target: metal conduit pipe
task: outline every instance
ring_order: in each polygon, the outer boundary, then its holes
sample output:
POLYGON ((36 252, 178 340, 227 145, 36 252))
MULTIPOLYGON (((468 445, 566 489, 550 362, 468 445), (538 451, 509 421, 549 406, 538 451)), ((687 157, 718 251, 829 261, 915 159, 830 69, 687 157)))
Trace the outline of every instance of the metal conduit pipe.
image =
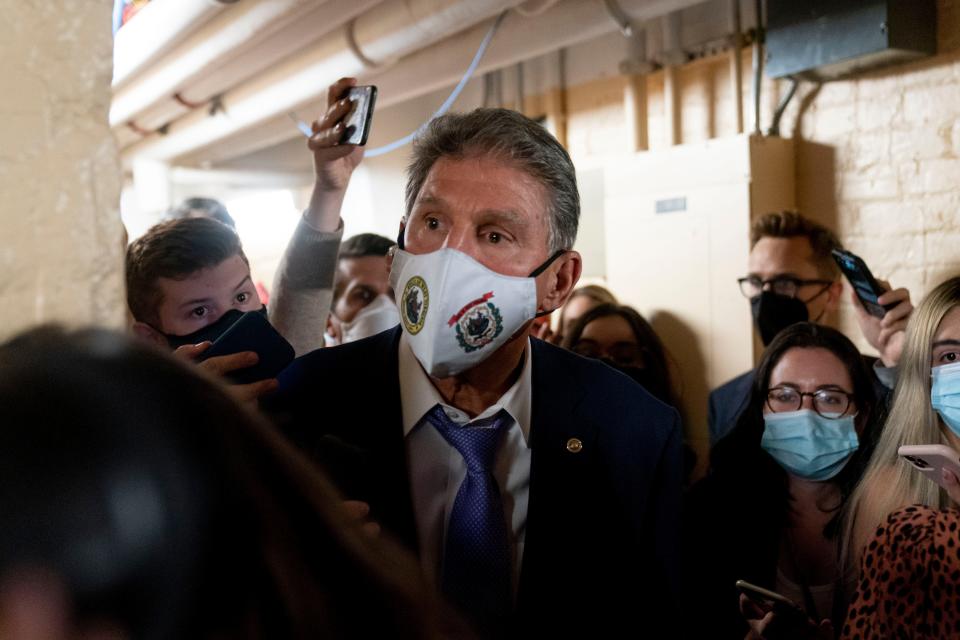
MULTIPOLYGON (((295 51, 295 45, 303 46, 323 35, 323 29, 332 30, 344 23, 343 13, 351 16, 351 8, 364 3, 353 1, 275 0, 271 2, 242 2, 233 10, 219 15, 195 31, 156 63, 115 91, 110 110, 110 125, 116 127, 133 120, 148 128, 156 127, 183 113, 176 105, 164 105, 178 92, 194 101, 203 101, 239 83, 265 67, 249 67, 265 60, 267 65, 295 51), (309 19, 312 32, 308 41, 290 42, 292 38, 284 38, 288 45, 270 41, 272 36, 295 21, 309 19), (247 59, 247 67, 222 68, 248 51, 254 51, 259 55, 254 59, 247 59), (218 77, 218 88, 199 91, 191 85, 201 83, 210 76, 218 77), (166 106, 166 113, 161 116, 156 115, 157 103, 166 106), (144 114, 153 107, 154 114, 144 114)), ((366 2, 366 9, 376 3, 366 2)))
MULTIPOLYGON (((365 64, 354 55, 347 44, 345 27, 325 36, 315 44, 224 94, 222 98, 227 113, 211 116, 201 110, 192 111, 172 124, 166 136, 151 136, 132 146, 131 152, 156 159, 169 160, 286 112, 293 106, 323 94, 330 83, 343 76, 359 76, 365 72, 365 64)), ((465 3, 454 0, 408 0, 383 4, 359 17, 353 25, 354 40, 368 60, 388 60, 410 54, 518 4, 521 0, 475 0, 465 3)))
MULTIPOLYGON (((212 31, 218 36, 200 41, 196 47, 177 48, 177 57, 170 56, 169 64, 157 69, 157 74, 147 77, 138 90, 140 105, 149 104, 143 111, 131 102, 131 93, 116 94, 110 114, 120 123, 133 120, 144 129, 154 130, 185 115, 190 110, 172 98, 176 92, 192 102, 206 103, 298 52, 384 0, 328 0, 303 11, 291 10, 283 16, 273 13, 274 24, 256 27, 257 19, 253 14, 238 16, 228 31, 212 31), (256 30, 254 35, 245 40, 248 27, 256 30)), ((137 141, 141 138, 119 126, 114 129, 121 149, 137 141)), ((301 0, 282 0, 284 6, 303 4, 301 0)), ((275 9, 278 4, 266 3, 275 9)))
POLYGON ((755 5, 756 31, 753 46, 753 85, 754 119, 754 133, 761 136, 760 112, 761 114, 761 93, 763 62, 763 2, 762 0, 756 0, 755 5))
MULTIPOLYGON (((477 69, 477 75, 516 64, 617 31, 618 26, 596 0, 565 0, 533 21, 509 14, 500 27, 492 44, 477 69)), ((375 83, 379 89, 377 109, 381 110, 451 86, 460 79, 467 64, 493 21, 488 20, 403 58, 395 65, 363 80, 375 83)), ((220 162, 278 144, 301 135, 285 114, 292 108, 306 120, 325 109, 324 94, 317 93, 278 112, 258 125, 255 131, 226 136, 203 148, 196 147, 179 159, 185 163, 220 162)), ((641 24, 662 14, 665 3, 648 0, 617 0, 620 6, 635 24, 641 24)), ((124 163, 128 165, 130 155, 136 148, 123 152, 124 163)), ((693 6, 702 0, 683 0, 683 6, 693 6)), ((670 6, 678 7, 676 0, 670 0, 670 6)))
POLYGON ((731 34, 730 69, 732 89, 733 87, 736 130, 738 134, 743 133, 744 128, 743 115, 742 59, 742 50, 743 42, 741 22, 740 0, 730 0, 731 34))

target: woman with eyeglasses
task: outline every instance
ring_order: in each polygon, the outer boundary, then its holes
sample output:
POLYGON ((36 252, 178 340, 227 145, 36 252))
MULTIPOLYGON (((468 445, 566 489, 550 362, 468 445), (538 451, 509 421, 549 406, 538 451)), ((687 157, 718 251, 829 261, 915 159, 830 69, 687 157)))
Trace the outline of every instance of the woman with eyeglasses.
POLYGON ((676 407, 678 403, 671 379, 666 348, 649 323, 632 307, 614 304, 601 304, 586 312, 575 321, 563 339, 562 346, 585 357, 599 359, 633 378, 653 395, 665 403, 676 407))
POLYGON ((855 346, 838 331, 811 323, 797 323, 780 332, 768 346, 757 369, 748 404, 733 430, 711 451, 711 473, 689 491, 685 512, 686 599, 689 607, 687 637, 734 638, 774 638, 823 634, 828 637, 844 618, 848 593, 839 569, 840 513, 872 453, 874 424, 879 409, 871 374, 855 346), (802 614, 790 616, 740 595, 735 585, 739 579, 776 592, 800 606, 802 614))

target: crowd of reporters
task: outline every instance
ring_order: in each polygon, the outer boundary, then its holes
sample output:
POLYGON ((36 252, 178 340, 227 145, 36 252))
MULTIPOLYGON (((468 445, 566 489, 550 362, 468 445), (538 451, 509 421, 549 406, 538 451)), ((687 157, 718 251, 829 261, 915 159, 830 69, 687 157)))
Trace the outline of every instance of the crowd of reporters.
POLYGON ((404 216, 397 241, 368 233, 343 241, 340 205, 363 151, 341 143, 347 78, 330 87, 329 109, 313 125, 314 194, 284 256, 270 294, 254 279, 228 212, 212 200, 193 199, 129 246, 126 265, 133 338, 102 330, 35 329, 0 347, 0 511, 0 637, 316 637, 512 637, 536 632, 563 636, 623 632, 641 637, 802 638, 959 637, 960 481, 947 464, 932 480, 898 455, 903 445, 943 445, 960 452, 960 276, 940 282, 914 309, 909 292, 883 283, 879 315, 849 292, 863 338, 879 356, 863 356, 848 337, 828 326, 845 293, 833 252, 843 249, 833 232, 795 212, 773 212, 754 221, 746 273, 738 284, 765 347, 758 365, 699 400, 687 397, 678 365, 648 320, 598 284, 577 288, 581 258, 573 248, 579 209, 572 163, 561 146, 538 125, 512 112, 490 108, 436 119, 414 146, 404 216), (258 337, 277 330, 290 355, 273 369, 274 351, 218 352, 215 345, 249 316, 258 337), (680 407, 698 400, 708 405, 711 445, 699 478, 693 448, 682 442, 680 407), (256 366, 265 379, 237 377, 256 366))

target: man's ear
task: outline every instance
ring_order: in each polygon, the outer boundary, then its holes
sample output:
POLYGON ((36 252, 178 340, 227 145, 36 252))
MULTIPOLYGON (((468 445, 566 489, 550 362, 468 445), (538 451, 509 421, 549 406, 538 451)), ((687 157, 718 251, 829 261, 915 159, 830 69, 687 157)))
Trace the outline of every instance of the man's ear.
POLYGON ((551 311, 561 308, 565 303, 576 286, 582 271, 582 258, 578 251, 568 250, 556 260, 554 264, 541 276, 547 278, 546 285, 546 294, 541 303, 541 311, 551 311))
POLYGON ((838 308, 843 291, 843 286, 842 281, 838 280, 831 284, 827 291, 827 299, 825 309, 826 312, 831 313, 835 312, 838 308))
POLYGON ((167 340, 161 333, 149 325, 139 321, 134 321, 132 328, 133 332, 138 338, 150 343, 160 346, 167 346, 167 340))

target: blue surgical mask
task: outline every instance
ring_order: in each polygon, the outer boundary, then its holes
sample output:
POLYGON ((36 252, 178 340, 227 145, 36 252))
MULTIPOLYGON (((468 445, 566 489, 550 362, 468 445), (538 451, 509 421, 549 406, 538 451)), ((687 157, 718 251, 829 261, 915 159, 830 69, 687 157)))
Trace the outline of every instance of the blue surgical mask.
POLYGON ((764 416, 765 427, 760 446, 775 459, 780 466, 793 475, 813 481, 824 481, 832 478, 840 472, 859 446, 853 415, 834 418, 824 417, 811 410, 803 409, 794 412, 771 413, 764 416))
POLYGON ((960 363, 938 366, 932 370, 931 398, 932 406, 939 414, 946 425, 956 434, 960 437, 960 363))

